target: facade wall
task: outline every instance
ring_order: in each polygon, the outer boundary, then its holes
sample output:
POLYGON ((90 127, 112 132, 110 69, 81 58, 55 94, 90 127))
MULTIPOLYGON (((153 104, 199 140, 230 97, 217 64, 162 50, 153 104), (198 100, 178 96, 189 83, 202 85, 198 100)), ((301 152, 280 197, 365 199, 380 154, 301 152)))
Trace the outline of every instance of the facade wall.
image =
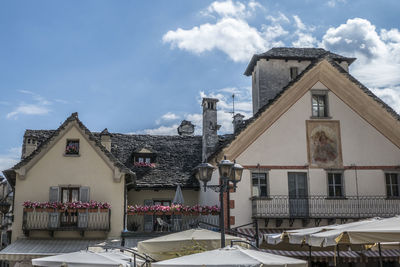
MULTIPOLYGON (((145 200, 168 200, 172 201, 175 195, 175 190, 162 190, 158 191, 152 190, 142 190, 138 191, 134 190, 130 190, 128 193, 128 205, 143 205, 145 200)), ((183 195, 184 199, 184 205, 188 205, 190 206, 198 204, 199 191, 189 190, 182 190, 183 195)))
MULTIPOLYGON (((123 226, 124 181, 118 182, 114 182, 113 177, 113 171, 94 149, 77 127, 74 126, 66 132, 64 136, 49 149, 38 162, 31 167, 27 172, 24 181, 17 177, 15 189, 15 203, 14 214, 15 218, 13 226, 13 240, 23 236, 22 230, 23 202, 28 200, 35 201, 49 201, 49 188, 52 186, 85 186, 90 187, 90 199, 98 201, 111 203, 111 230, 108 234, 108 237, 115 237, 120 236, 123 226), (80 156, 64 156, 64 153, 67 139, 79 139, 80 143, 80 156)), ((88 236, 102 235, 104 238, 104 233, 87 233, 88 236)), ((44 233, 34 233, 34 235, 47 235, 44 233)), ((66 234, 58 233, 59 237, 66 234)))
MULTIPOLYGON (((311 90, 302 97, 265 132, 235 160, 243 166, 272 166, 268 171, 268 190, 270 196, 288 196, 288 172, 303 172, 307 174, 308 188, 308 194, 316 196, 327 196, 327 170, 322 168, 310 168, 308 160, 307 147, 306 120, 311 120, 311 90)), ((358 191, 359 196, 386 196, 385 177, 385 166, 400 166, 400 150, 376 129, 363 119, 333 93, 329 91, 328 95, 330 120, 340 120, 340 132, 343 161, 344 192, 345 196, 356 196, 358 191), (374 170, 373 166, 378 166, 374 170)), ((252 192, 251 171, 257 172, 258 168, 245 170, 241 181, 238 185, 237 193, 231 193, 231 199, 235 200, 235 208, 230 211, 230 216, 235 216, 235 226, 241 225, 251 222, 252 212, 252 192)), ((218 203, 218 197, 212 197, 212 191, 200 196, 200 201, 218 203)), ((218 184, 218 175, 216 170, 210 184, 218 184)), ((328 89, 319 82, 310 89, 328 89)))

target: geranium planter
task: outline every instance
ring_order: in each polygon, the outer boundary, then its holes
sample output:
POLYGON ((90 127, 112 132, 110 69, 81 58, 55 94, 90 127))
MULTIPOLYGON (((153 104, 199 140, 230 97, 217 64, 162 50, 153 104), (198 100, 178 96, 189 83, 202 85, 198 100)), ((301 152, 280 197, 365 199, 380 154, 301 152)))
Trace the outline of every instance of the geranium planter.
POLYGON ((80 213, 86 213, 87 209, 83 208, 79 208, 78 211, 80 213))
POLYGON ((53 208, 46 208, 45 211, 48 212, 55 212, 55 209, 53 208))
POLYGON ((24 208, 24 212, 33 212, 34 209, 32 208, 24 208))
POLYGON ((173 214, 176 215, 181 215, 184 213, 181 211, 174 211, 173 214))
POLYGON ((207 211, 203 211, 202 210, 201 215, 208 215, 210 213, 207 211))
POLYGON ((67 210, 64 209, 57 209, 58 212, 63 213, 67 210))
POLYGON ((42 212, 45 210, 42 208, 35 208, 35 211, 38 212, 42 212))
POLYGON ((67 209, 68 213, 75 213, 76 211, 76 209, 73 209, 69 208, 67 209))
POLYGON ((150 211, 145 212, 146 215, 154 215, 154 212, 150 211))
POLYGON ((214 212, 216 211, 212 212, 211 211, 211 215, 219 215, 219 212, 214 212))
POLYGON ((169 211, 165 212, 165 215, 172 215, 174 213, 172 211, 169 211))
POLYGON ((155 215, 162 215, 165 214, 161 211, 157 211, 156 210, 155 215))
POLYGON ((89 208, 89 212, 92 213, 97 213, 98 212, 98 208, 89 208))
POLYGON ((108 212, 109 209, 100 208, 100 210, 99 208, 100 212, 108 212))

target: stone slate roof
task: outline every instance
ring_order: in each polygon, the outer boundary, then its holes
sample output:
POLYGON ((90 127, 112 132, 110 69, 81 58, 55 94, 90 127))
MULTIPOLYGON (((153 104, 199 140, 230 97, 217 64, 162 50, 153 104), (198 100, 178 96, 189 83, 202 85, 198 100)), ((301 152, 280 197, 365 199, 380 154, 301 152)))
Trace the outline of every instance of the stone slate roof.
MULTIPOLYGON (((194 168, 201 162, 202 152, 202 136, 181 136, 177 135, 171 136, 143 135, 133 135, 129 134, 111 133, 111 151, 127 168, 136 173, 136 188, 175 188, 178 184, 183 188, 199 188, 199 184, 194 175, 194 168), (150 167, 134 166, 134 158, 135 152, 140 150, 144 148, 155 154, 155 167, 150 167)), ((98 133, 93 134, 99 137, 98 133)))
POLYGON ((334 60, 339 61, 347 61, 349 65, 354 62, 355 58, 350 58, 339 55, 326 50, 321 48, 296 48, 280 47, 276 47, 278 48, 273 48, 268 51, 264 53, 258 54, 254 54, 244 74, 248 76, 252 75, 253 70, 258 60, 263 59, 278 59, 299 60, 314 60, 324 55, 327 55, 334 60))
POLYGON ((238 127, 234 134, 229 136, 222 142, 218 145, 214 152, 209 156, 208 160, 213 160, 225 147, 229 146, 236 137, 244 130, 248 127, 261 116, 261 114, 268 110, 272 104, 278 100, 282 95, 286 91, 294 85, 298 81, 303 78, 303 76, 320 62, 325 59, 334 67, 348 79, 352 82, 362 90, 375 101, 379 103, 383 109, 384 109, 392 116, 397 120, 400 121, 400 115, 371 91, 355 78, 351 75, 338 64, 335 62, 336 58, 332 58, 331 54, 323 54, 312 61, 307 68, 294 79, 287 84, 274 98, 270 100, 262 107, 252 117, 247 120, 244 120, 238 127))
MULTIPOLYGON (((110 133, 104 130, 100 133, 96 132, 91 132, 85 127, 85 131, 90 134, 90 139, 94 141, 108 155, 113 158, 113 162, 118 163, 122 169, 126 169, 136 174, 136 180, 135 187, 138 189, 153 188, 151 189, 164 188, 171 188, 175 189, 178 184, 183 188, 190 188, 199 189, 199 184, 194 175, 194 168, 202 161, 202 136, 181 136, 177 135, 171 136, 137 135, 114 133, 110 133), (141 150, 143 147, 156 155, 155 167, 142 167, 134 166, 134 156, 136 152, 141 150), (102 146, 100 141, 101 135, 106 134, 111 136, 111 153, 102 146)), ((24 137, 36 137, 39 143, 38 148, 29 156, 23 159, 11 169, 4 172, 9 178, 11 171, 23 166, 28 162, 36 155, 65 127, 67 122, 76 118, 71 115, 59 129, 55 130, 26 130, 24 137)), ((226 136, 220 136, 220 144, 226 140, 226 136)), ((84 127, 80 120, 79 122, 84 127)))

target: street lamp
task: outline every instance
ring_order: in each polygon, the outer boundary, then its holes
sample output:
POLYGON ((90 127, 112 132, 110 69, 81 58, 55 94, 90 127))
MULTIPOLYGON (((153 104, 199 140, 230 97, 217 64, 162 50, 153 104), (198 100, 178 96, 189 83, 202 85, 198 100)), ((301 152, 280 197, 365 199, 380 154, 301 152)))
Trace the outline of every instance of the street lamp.
POLYGON ((206 185, 211 179, 214 168, 211 164, 207 163, 201 163, 196 167, 197 171, 196 176, 198 180, 204 184, 204 192, 208 187, 220 193, 220 212, 219 223, 221 234, 221 248, 225 246, 225 233, 224 210, 224 193, 229 191, 229 183, 232 182, 235 190, 237 183, 241 181, 242 174, 244 169, 241 165, 226 159, 226 157, 218 164, 218 168, 220 177, 220 181, 219 185, 206 185))

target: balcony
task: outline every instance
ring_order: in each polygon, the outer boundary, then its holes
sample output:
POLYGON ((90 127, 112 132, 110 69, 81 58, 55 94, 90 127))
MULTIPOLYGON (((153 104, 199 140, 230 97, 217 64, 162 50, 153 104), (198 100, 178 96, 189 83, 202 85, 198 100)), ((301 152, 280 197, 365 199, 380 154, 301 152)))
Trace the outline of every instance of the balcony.
POLYGON ((212 229, 217 228, 211 225, 219 226, 219 215, 154 215, 132 215, 128 215, 127 222, 127 228, 131 233, 135 233, 139 234, 144 233, 170 232, 174 232, 186 230, 197 227, 201 222, 206 224, 202 224, 202 228, 212 229))
POLYGON ((25 234, 29 236, 29 231, 78 231, 82 234, 86 231, 110 231, 110 220, 111 212, 109 208, 103 211, 99 210, 92 212, 87 209, 83 212, 78 212, 77 210, 70 212, 66 211, 62 212, 52 211, 45 211, 47 210, 39 211, 35 210, 31 211, 24 211, 23 216, 23 223, 22 227, 25 234))
POLYGON ((347 196, 343 198, 329 198, 326 196, 314 196, 295 198, 291 198, 286 195, 278 195, 265 198, 258 198, 252 199, 252 214, 254 218, 297 219, 332 219, 336 218, 341 219, 353 219, 375 217, 388 217, 400 214, 400 198, 388 198, 385 196, 347 196))

